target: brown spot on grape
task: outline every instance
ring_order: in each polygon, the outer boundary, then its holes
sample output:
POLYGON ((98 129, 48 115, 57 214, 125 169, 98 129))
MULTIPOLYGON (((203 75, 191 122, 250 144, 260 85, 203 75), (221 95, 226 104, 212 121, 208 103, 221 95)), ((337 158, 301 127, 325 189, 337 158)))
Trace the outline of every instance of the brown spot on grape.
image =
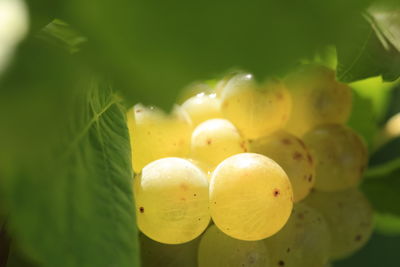
POLYGON ((289 253, 291 251, 290 248, 287 248, 286 252, 289 253))
POLYGON ((249 144, 253 143, 253 141, 254 140, 250 139, 248 141, 249 144))
POLYGON ((273 193, 274 197, 278 197, 280 194, 280 193, 279 189, 274 189, 273 193))
POLYGON ((282 260, 281 259, 278 263, 279 266, 284 266, 285 264, 286 263, 282 260))
POLYGON ((246 144, 245 141, 242 141, 240 144, 240 147, 244 150, 242 151, 247 152, 246 144))
POLYGON ((192 195, 195 197, 198 195, 196 194, 192 195))
POLYGON ((355 241, 358 242, 362 240, 362 236, 361 235, 357 235, 355 238, 355 241))
POLYGON ((311 182, 312 182, 313 178, 314 177, 310 174, 308 177, 308 181, 311 182))
POLYGON ((281 140, 282 143, 286 145, 290 145, 291 144, 291 140, 287 138, 285 138, 281 140))
POLYGON ((189 190, 188 189, 188 187, 185 183, 181 183, 180 185, 181 189, 183 189, 185 191, 189 190))
POLYGON ((207 145, 211 145, 212 141, 213 140, 209 138, 209 139, 206 140, 207 145))
POLYGON ((144 207, 140 207, 139 209, 140 213, 144 213, 144 207))
POLYGON ((227 101, 225 102, 224 102, 222 106, 223 108, 227 108, 229 106, 229 102, 227 101))
POLYGON ((138 113, 142 112, 142 109, 138 109, 137 108, 136 113, 138 113))
POLYGON ((313 164, 313 160, 312 156, 308 153, 307 154, 307 158, 309 163, 312 164, 313 164))
POLYGON ((282 100, 284 96, 283 95, 281 92, 279 92, 276 94, 276 98, 279 100, 282 100))
POLYGON ((181 200, 184 201, 187 199, 182 197, 181 200))
POLYGON ((300 145, 305 149, 306 149, 305 143, 300 139, 297 139, 300 145))
POLYGON ((294 160, 298 161, 302 159, 303 157, 303 155, 299 152, 295 151, 297 152, 294 152, 293 157, 294 160))

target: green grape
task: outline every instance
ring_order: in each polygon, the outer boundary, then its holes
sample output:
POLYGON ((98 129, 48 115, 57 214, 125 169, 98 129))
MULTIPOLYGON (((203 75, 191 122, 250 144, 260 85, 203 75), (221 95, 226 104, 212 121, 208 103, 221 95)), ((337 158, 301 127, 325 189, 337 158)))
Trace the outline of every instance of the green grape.
POLYGON ((237 126, 242 135, 246 138, 252 139, 261 137, 281 128, 285 125, 289 115, 291 107, 291 99, 289 93, 280 81, 273 79, 267 81, 260 86, 257 85, 250 74, 238 74, 228 81, 222 90, 221 95, 221 110, 224 116, 237 126))
POLYGON ((292 96, 292 111, 285 129, 298 136, 302 136, 307 131, 317 125, 327 123, 345 123, 350 115, 352 98, 351 95, 351 89, 346 85, 336 81, 334 71, 323 66, 313 65, 305 65, 289 75, 285 81, 286 85, 292 96))
POLYGON ((299 203, 293 207, 292 214, 284 227, 276 234, 269 238, 265 239, 266 244, 271 256, 271 261, 274 266, 297 267, 322 267, 329 261, 330 245, 330 232, 324 217, 317 211, 303 204, 299 203))
POLYGON ((321 191, 338 191, 357 186, 360 182, 365 168, 367 164, 368 157, 366 148, 360 137, 348 127, 338 124, 327 124, 325 125, 320 125, 305 134, 303 138, 313 157, 316 161, 316 181, 314 187, 321 191))
POLYGON ((373 212, 371 207, 364 195, 357 189, 348 189, 348 190, 337 192, 323 192, 313 191, 305 201, 305 203, 316 209, 324 215, 331 233, 331 247, 330 254, 332 259, 338 259, 346 257, 358 250, 369 240, 373 230, 373 212))
POLYGON ((165 114, 162 110, 152 107, 146 107, 138 103, 128 112, 127 117, 132 149, 133 170, 138 174, 145 165, 153 161, 161 158, 174 156, 179 157, 187 157, 189 150, 190 136, 192 128, 189 116, 179 106, 175 106, 171 114, 165 114))
POLYGON ((216 118, 222 118, 222 114, 220 110, 220 100, 216 96, 216 94, 209 94, 201 93, 188 99, 182 104, 182 108, 188 113, 194 125, 198 125, 200 123, 209 119, 216 118))
POLYGON ((308 150, 302 140, 291 134, 285 131, 281 130, 273 133, 274 134, 257 139, 251 140, 249 146, 249 151, 252 152, 262 154, 274 160, 284 169, 288 176, 292 185, 294 198, 294 202, 297 202, 305 198, 309 193, 314 184, 315 178, 315 166, 314 161, 308 150))
POLYGON ((211 119, 202 123, 195 128, 192 134, 191 143, 191 154, 192 158, 203 162, 213 167, 219 164, 221 161, 230 156, 239 153, 246 152, 247 148, 245 140, 243 139, 234 125, 226 119, 211 119))
POLYGON ((208 197, 208 183, 206 175, 196 166, 188 160, 177 158, 164 158, 155 161, 145 166, 142 171, 141 175, 135 178, 134 187, 138 226, 141 231, 150 238, 161 243, 172 244, 179 244, 192 240, 201 234, 206 228, 210 220, 208 197))
POLYGON ((270 266, 269 254, 263 241, 244 241, 235 239, 228 236, 222 232, 214 225, 211 225, 201 238, 198 251, 198 267, 266 267, 270 266))
POLYGON ((152 240, 142 234, 139 235, 141 261, 142 267, 197 267, 197 259, 198 247, 200 239, 201 238, 197 238, 189 242, 183 244, 169 245, 160 243, 152 240))
POLYGON ((217 166, 212 175, 210 182, 210 210, 213 221, 223 232, 232 237, 243 240, 261 240, 274 234, 283 227, 291 213, 293 202, 293 195, 290 182, 285 172, 277 163, 265 156, 254 153, 242 153, 229 157, 217 166))

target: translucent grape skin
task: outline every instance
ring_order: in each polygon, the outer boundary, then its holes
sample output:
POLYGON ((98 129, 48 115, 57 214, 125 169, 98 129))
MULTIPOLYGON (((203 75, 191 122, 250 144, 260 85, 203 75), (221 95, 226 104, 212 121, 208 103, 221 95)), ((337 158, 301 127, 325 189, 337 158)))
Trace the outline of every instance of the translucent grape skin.
POLYGON ((373 212, 369 203, 363 194, 357 189, 348 189, 348 190, 337 192, 322 192, 314 191, 306 198, 305 203, 314 208, 324 215, 329 227, 331 234, 331 246, 330 255, 333 260, 347 257, 364 246, 371 236, 373 229, 373 212))
POLYGON ((251 74, 238 74, 229 80, 222 90, 221 95, 221 111, 225 117, 234 123, 244 137, 248 139, 255 139, 269 134, 283 127, 288 119, 291 108, 291 99, 287 90, 279 80, 273 79, 268 80, 259 86, 253 79, 251 74))
POLYGON ((145 235, 154 240, 162 243, 171 244, 178 244, 190 241, 197 237, 205 230, 208 225, 210 220, 208 196, 208 183, 206 174, 196 166, 188 160, 170 157, 157 160, 145 166, 142 171, 141 175, 135 177, 134 186, 136 210, 137 210, 137 223, 139 228, 145 235))
POLYGON ((198 253, 198 267, 269 267, 270 266, 269 254, 263 241, 244 241, 235 239, 228 236, 219 230, 215 225, 211 225, 203 235, 200 241, 198 253))
POLYGON ((297 267, 323 267, 329 261, 330 245, 330 233, 326 222, 322 214, 302 203, 298 203, 294 205, 292 213, 286 225, 276 234, 269 238, 265 239, 266 244, 271 256, 271 262, 274 266, 297 267))
POLYGON ((362 140, 354 131, 344 125, 336 124, 327 124, 325 125, 319 125, 304 135, 303 139, 310 151, 312 156, 316 161, 316 181, 314 187, 321 191, 337 191, 344 190, 348 188, 356 187, 360 182, 365 168, 366 168, 368 157, 367 149, 362 140))
POLYGON ((272 159, 280 165, 285 171, 289 178, 293 188, 294 202, 300 201, 308 195, 314 184, 315 180, 315 163, 306 146, 301 139, 283 130, 279 130, 268 136, 267 136, 249 141, 249 152, 258 153, 266 156, 272 159))
POLYGON ((234 238, 251 241, 263 239, 272 235, 281 229, 286 222, 291 213, 293 202, 293 195, 290 182, 286 174, 280 166, 272 160, 262 155, 254 153, 242 153, 229 157, 217 166, 212 175, 210 182, 210 210, 212 218, 217 227, 226 234, 234 238))
POLYGON ((140 233, 139 236, 140 245, 141 265, 143 267, 181 267, 185 266, 192 267, 197 267, 197 259, 198 247, 200 239, 201 238, 197 238, 189 242, 183 244, 173 245, 169 245, 160 243, 153 240, 140 233))
POLYGON ((179 106, 175 106, 171 114, 166 114, 161 110, 156 108, 143 106, 142 104, 138 104, 128 111, 127 119, 132 149, 132 154, 133 168, 136 173, 139 173, 145 165, 155 160, 165 157, 186 157, 189 152, 190 137, 192 126, 189 116, 179 106))
POLYGON ((226 158, 235 154, 245 152, 247 151, 247 146, 245 141, 232 123, 224 119, 212 119, 204 122, 197 126, 192 133, 191 142, 191 152, 190 154, 192 158, 203 162, 207 164, 211 167, 214 167, 226 158))
POLYGON ((206 120, 216 118, 223 118, 222 114, 220 110, 220 100, 216 96, 216 94, 209 94, 201 93, 188 99, 182 104, 182 108, 187 112, 191 119, 194 126, 195 126, 206 120))
POLYGON ((289 91, 292 97, 292 111, 285 128, 288 131, 298 136, 302 136, 306 132, 319 124, 334 123, 345 123, 349 117, 351 110, 352 102, 351 89, 347 85, 337 82, 335 76, 335 72, 332 70, 323 66, 315 65, 304 65, 286 77, 285 84, 289 91))

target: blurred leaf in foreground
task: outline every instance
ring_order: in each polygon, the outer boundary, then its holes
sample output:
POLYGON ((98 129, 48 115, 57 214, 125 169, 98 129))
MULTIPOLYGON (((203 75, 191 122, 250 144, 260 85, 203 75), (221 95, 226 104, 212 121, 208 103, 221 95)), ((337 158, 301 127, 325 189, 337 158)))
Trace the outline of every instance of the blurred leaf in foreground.
POLYGON ((138 244, 131 184, 132 180, 129 139, 125 119, 125 111, 117 97, 108 83, 98 81, 72 57, 67 53, 46 45, 36 40, 30 39, 21 46, 17 57, 0 82, 0 148, 0 198, 8 213, 8 228, 13 239, 25 255, 45 267, 61 266, 139 266, 138 244))

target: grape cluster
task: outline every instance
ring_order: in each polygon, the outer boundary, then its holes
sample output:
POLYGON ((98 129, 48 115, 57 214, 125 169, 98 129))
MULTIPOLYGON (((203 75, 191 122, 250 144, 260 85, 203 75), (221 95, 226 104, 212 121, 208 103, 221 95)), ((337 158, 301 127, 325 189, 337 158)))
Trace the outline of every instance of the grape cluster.
POLYGON ((334 71, 318 65, 303 65, 282 80, 268 79, 262 83, 256 82, 250 73, 236 73, 225 77, 211 86, 200 84, 185 91, 182 103, 174 107, 169 115, 157 108, 137 104, 128 113, 128 126, 131 138, 134 179, 134 193, 137 212, 137 224, 140 230, 142 262, 144 266, 230 267, 251 266, 267 267, 271 266, 320 267, 328 266, 330 261, 346 257, 360 248, 366 243, 373 230, 372 209, 358 187, 367 164, 368 154, 362 139, 353 131, 345 125, 351 110, 351 89, 346 85, 336 81, 334 71))

